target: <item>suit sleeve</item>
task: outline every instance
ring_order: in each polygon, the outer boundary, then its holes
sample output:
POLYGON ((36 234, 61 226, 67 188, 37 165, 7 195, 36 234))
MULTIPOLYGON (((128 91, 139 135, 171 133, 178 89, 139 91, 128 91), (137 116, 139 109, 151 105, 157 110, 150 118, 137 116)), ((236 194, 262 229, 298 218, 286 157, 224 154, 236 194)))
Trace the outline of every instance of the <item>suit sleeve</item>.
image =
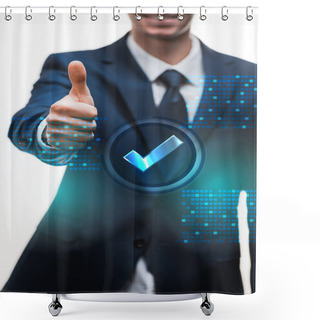
POLYGON ((8 136, 14 145, 21 150, 32 154, 44 162, 53 165, 65 165, 72 158, 70 153, 51 148, 45 149, 38 143, 37 136, 37 130, 40 123, 45 119, 49 112, 51 105, 69 93, 71 86, 68 76, 67 70, 68 66, 68 61, 62 57, 64 54, 53 54, 47 58, 41 70, 40 77, 33 87, 30 99, 25 107, 18 111, 12 118, 11 124, 9 129, 8 136))

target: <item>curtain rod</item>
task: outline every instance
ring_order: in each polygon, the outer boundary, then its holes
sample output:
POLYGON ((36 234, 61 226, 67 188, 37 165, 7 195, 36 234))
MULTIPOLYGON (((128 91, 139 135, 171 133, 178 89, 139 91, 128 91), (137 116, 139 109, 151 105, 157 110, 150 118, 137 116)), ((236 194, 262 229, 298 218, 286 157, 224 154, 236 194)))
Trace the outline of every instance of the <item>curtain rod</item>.
POLYGON ((199 14, 199 18, 202 20, 206 20, 207 14, 220 13, 221 15, 221 19, 225 21, 228 20, 229 14, 245 14, 247 20, 251 21, 258 8, 250 6, 244 7, 229 7, 225 6, 219 7, 216 6, 212 7, 201 6, 197 7, 180 6, 172 7, 167 6, 149 7, 135 6, 137 7, 123 6, 75 6, 68 6, 70 7, 62 6, 24 6, 7 6, 3 7, 0 7, 0 12, 4 13, 6 21, 10 21, 12 19, 12 15, 19 13, 25 13, 25 20, 31 20, 33 14, 40 13, 48 13, 50 20, 55 20, 57 13, 62 13, 69 12, 71 20, 76 20, 78 14, 86 13, 90 12, 91 19, 95 21, 97 18, 97 14, 112 13, 114 20, 120 20, 120 14, 128 14, 130 13, 135 14, 137 19, 140 20, 143 14, 157 14, 159 20, 163 20, 166 14, 176 14, 179 20, 183 19, 184 14, 199 14))
MULTIPOLYGON (((139 8, 139 7, 143 9, 157 9, 161 7, 169 9, 176 9, 179 7, 181 7, 189 9, 195 9, 199 10, 202 7, 206 8, 207 9, 221 9, 223 6, 117 6, 118 8, 123 9, 121 8, 132 9, 139 8)), ((54 6, 55 8, 64 9, 68 9, 71 7, 75 7, 79 8, 88 9, 92 8, 92 6, 54 6)), ((224 6, 230 9, 246 9, 248 6, 224 6)), ((102 9, 113 9, 115 6, 93 6, 93 8, 102 9)), ((31 6, 32 8, 43 9, 47 9, 51 6, 31 6)), ((10 6, 10 8, 17 9, 23 9, 27 7, 28 6, 10 6)), ((258 7, 256 6, 249 6, 254 9, 258 9, 258 7)), ((3 9, 9 6, 0 6, 0 9, 3 9)))
POLYGON ((243 7, 231 6, 230 7, 224 6, 216 7, 218 6, 200 6, 196 7, 182 6, 177 6, 173 7, 167 6, 124 6, 61 6, 11 6, 0 6, 0 11, 3 12, 7 11, 19 13, 21 12, 25 12, 25 10, 29 10, 35 13, 47 12, 50 10, 54 10, 62 12, 73 10, 76 10, 80 13, 86 13, 84 12, 95 10, 95 11, 99 10, 101 13, 106 12, 112 12, 115 10, 119 11, 123 13, 160 13, 173 13, 184 12, 185 14, 192 13, 206 12, 207 13, 214 13, 219 12, 223 10, 227 11, 231 10, 234 14, 235 13, 245 10, 250 10, 254 11, 258 9, 258 7, 252 6, 243 7))

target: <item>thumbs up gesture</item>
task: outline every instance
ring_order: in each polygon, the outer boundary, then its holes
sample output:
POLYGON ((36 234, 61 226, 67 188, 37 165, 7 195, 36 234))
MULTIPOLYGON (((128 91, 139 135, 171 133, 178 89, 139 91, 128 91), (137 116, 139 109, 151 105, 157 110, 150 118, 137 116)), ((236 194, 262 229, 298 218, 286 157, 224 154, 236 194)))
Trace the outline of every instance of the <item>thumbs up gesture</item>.
POLYGON ((56 149, 67 150, 78 150, 83 148, 87 142, 94 138, 94 132, 96 128, 96 123, 94 119, 97 115, 97 110, 94 106, 94 102, 86 83, 86 71, 84 65, 79 61, 72 61, 68 67, 68 72, 72 87, 68 95, 53 104, 50 108, 50 112, 46 119, 47 125, 42 135, 43 140, 56 149))

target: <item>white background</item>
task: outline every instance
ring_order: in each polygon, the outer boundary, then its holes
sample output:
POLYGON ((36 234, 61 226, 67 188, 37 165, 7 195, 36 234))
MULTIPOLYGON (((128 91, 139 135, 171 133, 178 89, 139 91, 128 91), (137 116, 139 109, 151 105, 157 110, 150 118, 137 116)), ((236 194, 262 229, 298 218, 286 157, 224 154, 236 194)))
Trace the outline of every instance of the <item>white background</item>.
MULTIPOLYGON (((319 202, 320 192, 319 182, 320 176, 319 128, 320 104, 319 94, 320 54, 318 35, 320 29, 319 14, 320 4, 315 1, 273 0, 244 2, 240 1, 181 1, 167 0, 160 3, 153 1, 152 5, 184 6, 217 5, 240 6, 259 5, 258 80, 258 177, 257 240, 257 293, 247 296, 211 295, 216 307, 212 317, 216 319, 276 320, 319 319, 318 303, 320 296, 319 290, 320 282, 320 234, 319 230, 320 216, 319 202)), ((64 308, 59 317, 71 319, 203 319, 199 299, 184 302, 138 303, 109 303, 62 301, 64 308)), ((47 306, 50 301, 50 295, 0 293, 0 319, 51 319, 47 306)), ((97 1, 93 3, 86 1, 16 1, 1 5, 64 5, 110 5, 151 6, 151 1, 115 1, 111 2, 97 1)))

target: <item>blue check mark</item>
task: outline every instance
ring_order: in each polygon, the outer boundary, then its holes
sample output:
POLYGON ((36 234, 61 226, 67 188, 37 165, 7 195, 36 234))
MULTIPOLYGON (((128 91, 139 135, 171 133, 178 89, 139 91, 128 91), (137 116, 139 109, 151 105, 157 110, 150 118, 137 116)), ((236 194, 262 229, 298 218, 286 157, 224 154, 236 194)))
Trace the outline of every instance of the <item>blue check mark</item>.
POLYGON ((171 153, 180 146, 183 142, 174 135, 173 135, 154 149, 147 155, 143 157, 138 153, 134 150, 131 151, 123 157, 126 160, 138 169, 144 172, 152 166, 171 153))

